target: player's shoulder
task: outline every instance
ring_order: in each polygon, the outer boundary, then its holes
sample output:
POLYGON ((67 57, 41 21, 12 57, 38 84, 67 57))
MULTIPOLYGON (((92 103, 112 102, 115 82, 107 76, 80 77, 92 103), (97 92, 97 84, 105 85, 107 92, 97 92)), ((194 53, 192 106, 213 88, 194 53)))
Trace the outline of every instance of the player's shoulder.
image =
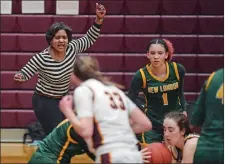
POLYGON ((193 138, 189 138, 191 139, 187 140, 184 146, 184 148, 188 150, 192 150, 196 148, 198 141, 199 138, 197 137, 193 138))
POLYGON ((104 84, 98 80, 97 80, 93 78, 92 78, 90 79, 89 79, 85 81, 80 85, 83 86, 93 89, 91 90, 94 90, 100 87, 104 87, 104 84))
POLYGON ((178 69, 179 72, 185 72, 185 68, 182 64, 175 62, 168 62, 168 65, 173 68, 176 69, 178 69))
POLYGON ((142 67, 137 70, 134 75, 134 78, 138 79, 142 79, 143 73, 144 75, 147 70, 147 65, 146 65, 142 67))
POLYGON ((190 134, 186 136, 185 139, 186 140, 187 139, 193 138, 197 138, 201 137, 197 134, 190 134))
POLYGON ((219 69, 211 73, 206 81, 205 86, 205 90, 207 90, 211 84, 212 83, 216 83, 214 82, 219 83, 217 82, 223 80, 224 73, 224 69, 222 68, 223 69, 219 69))
POLYGON ((196 143, 198 140, 200 136, 196 134, 190 134, 186 136, 184 140, 186 146, 187 143, 187 145, 192 144, 196 144, 196 143))
POLYGON ((183 79, 184 77, 186 72, 185 68, 182 64, 175 62, 168 62, 169 67, 172 68, 173 71, 175 71, 176 75, 178 78, 179 80, 180 78, 183 79))
POLYGON ((198 141, 198 140, 200 136, 198 135, 193 134, 189 134, 186 138, 185 136, 184 149, 187 150, 194 151, 196 148, 198 141))
POLYGON ((147 71, 147 67, 151 66, 150 65, 150 63, 149 63, 145 65, 138 70, 140 70, 141 69, 145 71, 147 71))
POLYGON ((185 73, 185 68, 182 64, 178 63, 176 63, 179 71, 184 71, 185 73))
POLYGON ((89 91, 94 92, 94 91, 97 86, 96 84, 99 84, 100 82, 94 79, 89 79, 87 80, 82 83, 77 87, 75 88, 74 93, 75 94, 77 95, 82 94, 89 92, 89 91))
POLYGON ((215 70, 215 74, 222 75, 223 77, 224 73, 224 69, 222 67, 220 70, 219 68, 216 72, 215 70))

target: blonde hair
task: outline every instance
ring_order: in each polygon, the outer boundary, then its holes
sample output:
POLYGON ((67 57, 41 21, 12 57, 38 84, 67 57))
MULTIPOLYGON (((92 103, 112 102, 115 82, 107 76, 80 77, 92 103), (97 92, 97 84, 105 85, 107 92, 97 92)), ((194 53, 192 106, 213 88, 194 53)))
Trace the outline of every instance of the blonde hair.
POLYGON ((97 80, 101 82, 106 85, 113 85, 121 89, 124 89, 124 87, 123 85, 112 82, 109 77, 106 77, 101 74, 99 64, 96 58, 88 56, 81 56, 77 57, 74 67, 74 72, 75 76, 77 76, 80 80, 84 81, 92 78, 97 80))

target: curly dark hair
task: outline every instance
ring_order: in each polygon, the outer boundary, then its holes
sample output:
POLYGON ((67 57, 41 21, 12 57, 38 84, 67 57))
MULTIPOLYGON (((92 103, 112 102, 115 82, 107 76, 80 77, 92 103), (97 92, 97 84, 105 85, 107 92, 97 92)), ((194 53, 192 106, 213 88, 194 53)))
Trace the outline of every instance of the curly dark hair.
POLYGON ((60 30, 65 30, 67 34, 68 39, 69 43, 72 39, 72 29, 68 26, 66 25, 62 22, 57 22, 53 24, 52 24, 48 30, 45 35, 47 43, 50 45, 51 42, 56 33, 60 30))

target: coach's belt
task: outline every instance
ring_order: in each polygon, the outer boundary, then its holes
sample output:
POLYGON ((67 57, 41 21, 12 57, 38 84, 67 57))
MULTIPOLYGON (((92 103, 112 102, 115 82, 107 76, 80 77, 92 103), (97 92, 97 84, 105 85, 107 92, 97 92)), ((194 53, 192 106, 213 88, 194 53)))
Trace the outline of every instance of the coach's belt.
POLYGON ((64 96, 52 96, 48 95, 36 90, 37 91, 35 91, 38 95, 43 96, 50 98, 60 99, 64 96))

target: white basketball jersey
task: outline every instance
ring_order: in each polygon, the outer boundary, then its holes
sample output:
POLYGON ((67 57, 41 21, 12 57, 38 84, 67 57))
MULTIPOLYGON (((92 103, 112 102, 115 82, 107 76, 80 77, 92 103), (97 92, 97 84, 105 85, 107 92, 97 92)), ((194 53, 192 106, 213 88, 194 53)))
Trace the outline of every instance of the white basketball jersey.
POLYGON ((81 84, 77 89, 76 88, 74 94, 75 102, 75 107, 77 111, 78 118, 85 117, 94 117, 94 132, 93 137, 94 147, 97 148, 103 145, 107 145, 107 148, 114 147, 112 146, 118 144, 134 146, 138 143, 135 135, 130 125, 129 118, 129 114, 137 107, 121 90, 114 86, 109 86, 105 85, 98 81, 94 79, 90 79, 81 84))

